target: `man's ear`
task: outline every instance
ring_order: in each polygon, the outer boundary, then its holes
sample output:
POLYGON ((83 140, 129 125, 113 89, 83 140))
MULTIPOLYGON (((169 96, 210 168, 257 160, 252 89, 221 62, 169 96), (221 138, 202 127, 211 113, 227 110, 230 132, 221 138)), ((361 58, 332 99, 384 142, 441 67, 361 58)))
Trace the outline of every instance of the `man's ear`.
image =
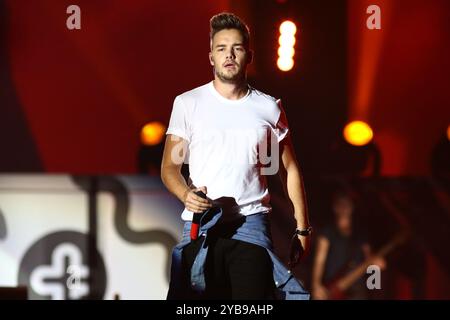
POLYGON ((214 62, 212 57, 212 53, 210 51, 209 53, 209 59, 211 66, 214 66, 214 62))

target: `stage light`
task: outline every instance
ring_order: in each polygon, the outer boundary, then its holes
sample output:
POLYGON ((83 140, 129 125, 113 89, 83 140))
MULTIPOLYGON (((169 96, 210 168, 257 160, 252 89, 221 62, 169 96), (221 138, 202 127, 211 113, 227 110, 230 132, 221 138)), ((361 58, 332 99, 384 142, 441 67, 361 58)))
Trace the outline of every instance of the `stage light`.
POLYGON ((447 128, 447 138, 450 142, 450 124, 447 128))
POLYGON ((293 59, 289 57, 283 58, 284 57, 279 57, 277 61, 277 64, 278 68, 282 71, 288 71, 292 69, 294 65, 294 63, 293 59))
POLYGON ((295 51, 294 46, 296 42, 296 38, 295 35, 297 31, 297 27, 295 23, 289 20, 285 20, 280 24, 279 29, 280 34, 278 40, 279 47, 277 51, 278 55, 277 66, 280 70, 285 72, 291 70, 294 66, 294 59, 295 51))
POLYGON ((279 40, 278 42, 280 47, 294 48, 292 47, 296 44, 296 40, 295 36, 288 34, 282 34, 279 36, 279 40))
POLYGON ((286 57, 293 58, 293 57, 295 53, 295 49, 292 47, 280 46, 278 50, 278 55, 281 57, 286 57))
POLYGON ((291 21, 287 20, 280 24, 279 30, 281 34, 288 34, 295 35, 295 34, 297 30, 296 24, 291 21))
POLYGON ((165 132, 166 129, 164 125, 159 122, 151 122, 149 123, 148 123, 142 128, 141 133, 141 142, 143 145, 152 146, 156 145, 162 142, 165 132))
POLYGON ((363 146, 369 143, 373 138, 373 132, 368 124, 362 121, 353 121, 346 125, 343 132, 345 140, 350 144, 356 146, 363 146))

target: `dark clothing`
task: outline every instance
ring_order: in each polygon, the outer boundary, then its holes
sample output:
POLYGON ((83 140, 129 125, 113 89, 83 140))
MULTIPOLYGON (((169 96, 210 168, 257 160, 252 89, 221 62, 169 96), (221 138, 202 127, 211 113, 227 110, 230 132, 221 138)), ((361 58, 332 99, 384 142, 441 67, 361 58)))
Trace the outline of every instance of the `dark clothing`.
MULTIPOLYGON (((329 248, 325 265, 323 280, 323 283, 327 284, 335 280, 340 277, 344 276, 354 268, 364 261, 365 257, 362 248, 365 243, 367 243, 366 239, 362 234, 355 232, 350 236, 346 236, 340 233, 336 226, 329 226, 324 228, 320 234, 329 241, 329 248)), ((357 298, 363 299, 366 297, 364 291, 366 291, 364 279, 362 277, 350 288, 348 294, 357 298)))
MULTIPOLYGON (((205 274, 206 288, 204 294, 197 294, 192 290, 186 299, 273 299, 273 294, 275 287, 273 279, 272 263, 268 254, 265 248, 249 243, 224 237, 218 235, 212 238, 209 243, 210 250, 206 260, 205 274)), ((202 242, 197 240, 186 246, 183 251, 183 269, 187 271, 188 280, 190 276, 189 272, 202 242)))

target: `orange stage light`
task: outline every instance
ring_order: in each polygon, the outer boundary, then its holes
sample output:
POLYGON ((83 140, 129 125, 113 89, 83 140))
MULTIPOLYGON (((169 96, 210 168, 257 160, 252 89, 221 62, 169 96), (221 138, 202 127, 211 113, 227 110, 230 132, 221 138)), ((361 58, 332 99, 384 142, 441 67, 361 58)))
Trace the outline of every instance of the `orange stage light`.
POLYGON ((343 133, 345 140, 349 143, 356 146, 363 146, 369 143, 373 138, 373 132, 370 126, 366 123, 362 121, 353 121, 348 124, 344 127, 343 133))
POLYGON ((151 146, 156 145, 162 142, 166 129, 164 125, 159 122, 152 122, 148 123, 142 128, 141 133, 141 142, 142 144, 151 146))

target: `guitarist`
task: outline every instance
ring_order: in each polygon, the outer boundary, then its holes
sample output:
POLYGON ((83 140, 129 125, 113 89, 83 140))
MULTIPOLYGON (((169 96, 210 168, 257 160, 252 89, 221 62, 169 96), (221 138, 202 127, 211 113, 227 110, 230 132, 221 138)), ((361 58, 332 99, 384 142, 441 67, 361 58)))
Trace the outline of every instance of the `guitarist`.
MULTIPOLYGON (((332 208, 334 216, 334 224, 326 227, 319 234, 317 241, 312 273, 312 295, 313 299, 331 299, 344 298, 334 296, 326 284, 334 283, 340 278, 367 259, 372 259, 370 246, 361 232, 358 232, 353 220, 354 206, 354 202, 350 193, 343 191, 337 191, 332 198, 332 208)), ((364 279, 360 277, 345 293, 346 299, 367 299, 367 290, 364 279)), ((384 264, 384 260, 380 258, 372 261, 376 264, 384 264)))

